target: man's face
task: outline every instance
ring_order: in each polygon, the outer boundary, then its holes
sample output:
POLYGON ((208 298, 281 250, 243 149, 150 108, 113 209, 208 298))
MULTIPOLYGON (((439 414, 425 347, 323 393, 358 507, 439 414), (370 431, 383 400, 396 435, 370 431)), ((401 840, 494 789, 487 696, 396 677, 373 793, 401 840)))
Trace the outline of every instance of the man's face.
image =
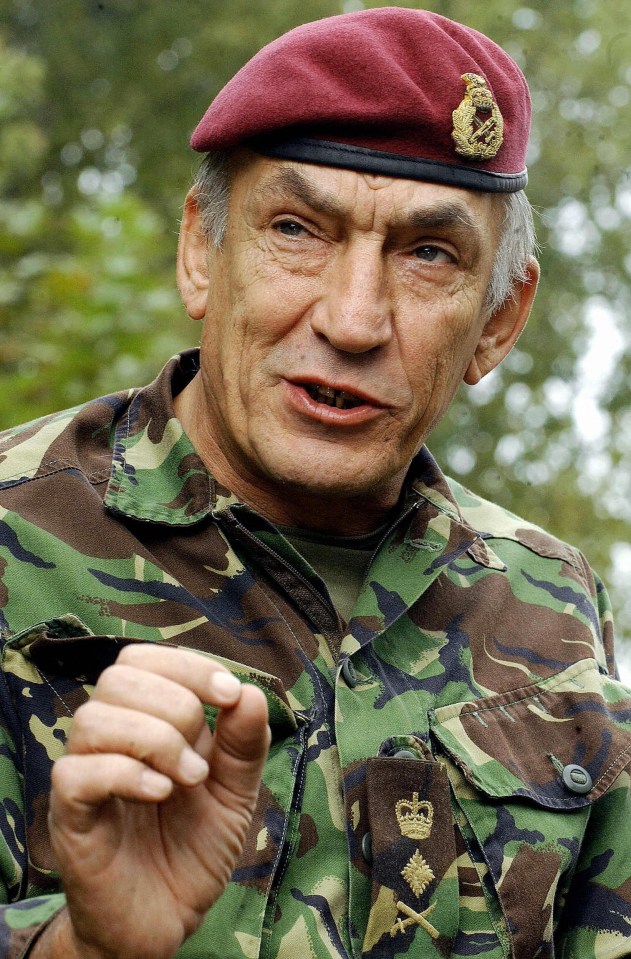
MULTIPOLYGON (((447 409, 462 378, 474 383, 486 369, 481 350, 488 316, 483 307, 499 234, 497 201, 481 192, 250 156, 234 174, 226 235, 221 250, 210 245, 189 298, 179 282, 191 316, 206 315, 202 341, 202 367, 195 441, 225 459, 224 479, 248 483, 279 502, 294 497, 366 497, 391 505, 396 501, 408 464, 447 409)), ((193 217, 188 232, 191 245, 201 244, 199 223, 193 217)))

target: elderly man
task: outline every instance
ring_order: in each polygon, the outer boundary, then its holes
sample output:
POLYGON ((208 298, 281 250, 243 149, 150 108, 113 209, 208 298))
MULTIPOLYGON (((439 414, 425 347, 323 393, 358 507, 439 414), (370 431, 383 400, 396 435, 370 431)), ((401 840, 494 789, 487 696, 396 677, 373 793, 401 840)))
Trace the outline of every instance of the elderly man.
POLYGON ((422 11, 382 7, 308 24, 261 51, 219 94, 194 133, 192 146, 208 155, 184 208, 176 276, 190 317, 203 321, 201 349, 174 358, 150 386, 103 398, 10 432, 0 444, 0 614, 4 637, 1 858, 4 900, 0 955, 86 959, 412 957, 609 957, 631 955, 630 697, 615 680, 607 595, 577 551, 445 478, 423 445, 462 381, 473 386, 506 356, 526 324, 538 277, 528 205, 523 196, 529 105, 526 83, 513 61, 491 41, 466 27, 422 11))

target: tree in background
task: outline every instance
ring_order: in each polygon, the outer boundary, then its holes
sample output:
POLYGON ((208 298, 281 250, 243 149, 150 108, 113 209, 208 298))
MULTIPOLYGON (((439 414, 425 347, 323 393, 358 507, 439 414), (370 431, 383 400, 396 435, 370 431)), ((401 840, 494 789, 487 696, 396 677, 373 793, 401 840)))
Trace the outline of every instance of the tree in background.
MULTIPOLYGON (((189 134, 213 95, 251 54, 283 31, 306 20, 380 3, 325 0, 189 1, 184 5, 135 0, 0 0, 0 23, 5 24, 0 49, 0 376, 0 427, 152 378, 167 355, 195 342, 197 332, 178 303, 173 276, 178 211, 198 159, 186 147, 189 134)), ((580 546, 611 587, 620 633, 631 638, 631 352, 630 290, 631 149, 631 9, 615 0, 569 0, 562 4, 492 0, 473 5, 465 0, 427 0, 424 6, 487 32, 514 55, 530 80, 534 106, 529 195, 538 210, 543 281, 528 331, 503 366, 474 389, 463 390, 430 444, 441 462, 464 483, 580 546)))

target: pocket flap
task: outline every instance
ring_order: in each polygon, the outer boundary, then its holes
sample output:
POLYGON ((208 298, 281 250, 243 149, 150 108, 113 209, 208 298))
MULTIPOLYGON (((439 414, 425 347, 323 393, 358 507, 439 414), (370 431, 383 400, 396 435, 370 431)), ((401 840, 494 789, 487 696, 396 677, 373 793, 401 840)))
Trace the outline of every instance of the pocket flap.
MULTIPOLYGON (((4 667, 7 674, 24 681, 41 683, 44 676, 54 679, 54 691, 65 690, 78 684, 89 687, 94 685, 103 671, 114 663, 120 652, 126 645, 155 642, 135 638, 110 635, 96 635, 76 616, 69 614, 32 626, 9 639, 4 650, 4 667)), ((306 720, 303 714, 291 707, 282 681, 273 675, 201 650, 182 647, 203 656, 210 656, 223 665, 242 681, 256 685, 263 691, 267 699, 270 725, 275 733, 288 729, 295 730, 306 720)), ((217 712, 213 707, 206 707, 209 718, 213 722, 217 712)), ((164 645, 176 646, 165 641, 164 645)))
POLYGON ((552 677, 512 691, 482 699, 441 707, 429 714, 432 735, 463 772, 468 782, 491 798, 526 797, 545 807, 563 809, 579 808, 592 802, 608 788, 631 759, 631 692, 618 682, 600 673, 595 659, 588 659, 575 664, 552 677), (587 791, 573 790, 564 771, 574 764, 587 772, 587 791))

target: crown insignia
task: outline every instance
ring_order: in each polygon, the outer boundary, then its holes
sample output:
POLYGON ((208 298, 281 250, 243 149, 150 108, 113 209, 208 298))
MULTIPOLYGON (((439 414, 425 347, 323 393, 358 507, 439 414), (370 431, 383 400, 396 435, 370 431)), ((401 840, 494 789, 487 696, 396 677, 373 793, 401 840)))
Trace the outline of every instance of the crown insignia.
POLYGON ((433 807, 431 803, 426 801, 419 801, 419 792, 414 792, 411 801, 401 800, 396 803, 395 813, 402 835, 415 839, 423 839, 428 838, 431 832, 433 821, 433 807))
POLYGON ((452 136, 457 154, 473 159, 484 160, 495 157, 503 143, 503 117, 484 78, 474 73, 464 73, 461 78, 466 86, 464 98, 452 115, 453 123, 452 136))

